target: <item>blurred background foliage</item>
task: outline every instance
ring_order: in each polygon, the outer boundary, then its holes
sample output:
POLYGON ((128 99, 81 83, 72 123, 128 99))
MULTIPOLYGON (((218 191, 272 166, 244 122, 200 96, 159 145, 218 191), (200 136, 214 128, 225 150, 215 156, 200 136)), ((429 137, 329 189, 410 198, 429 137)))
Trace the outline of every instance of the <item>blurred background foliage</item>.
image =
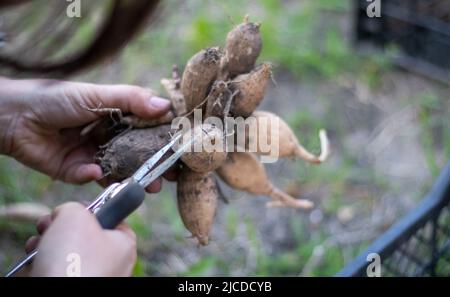
MULTIPOLYGON (((226 33, 248 13, 251 21, 262 22, 263 50, 259 61, 271 61, 275 66, 274 81, 261 108, 277 112, 287 120, 303 144, 315 152, 319 150, 317 131, 326 128, 332 141, 332 159, 320 166, 307 165, 299 161, 283 160, 267 167, 274 181, 292 195, 315 200, 317 208, 311 212, 288 210, 268 210, 264 208, 264 198, 254 198, 224 187, 231 204, 220 203, 210 246, 200 248, 190 239, 178 215, 173 185, 167 184, 159 195, 151 195, 143 207, 127 220, 138 235, 139 256, 134 275, 210 276, 274 275, 330 276, 337 272, 394 222, 413 208, 429 189, 434 179, 450 156, 450 109, 447 87, 393 67, 384 54, 361 55, 352 45, 352 1, 332 0, 186 1, 166 0, 156 21, 124 48, 120 55, 71 79, 102 83, 126 83, 148 86, 160 91, 159 78, 170 76, 172 63, 183 67, 189 57, 202 48, 224 44, 226 33)), ((101 189, 97 185, 76 186, 66 185, 28 169, 6 157, 0 157, 0 205, 24 201, 40 201, 52 207, 68 200, 88 200, 101 189)), ((21 247, 28 236, 33 233, 33 225, 0 220, 0 266, 4 271, 21 253, 21 247)), ((93 33, 91 28, 97 19, 84 23, 68 44, 67 51, 91 37, 93 33)))

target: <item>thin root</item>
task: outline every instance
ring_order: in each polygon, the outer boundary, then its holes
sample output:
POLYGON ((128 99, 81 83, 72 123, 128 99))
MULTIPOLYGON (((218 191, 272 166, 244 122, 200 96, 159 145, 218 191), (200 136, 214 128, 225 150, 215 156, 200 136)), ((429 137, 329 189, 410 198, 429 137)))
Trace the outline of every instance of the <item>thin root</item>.
POLYGON ((312 208, 313 204, 311 201, 304 199, 297 199, 297 205, 299 206, 293 206, 289 204, 282 201, 270 201, 266 202, 266 208, 297 208, 308 209, 312 208))
POLYGON ((145 128, 152 127, 163 124, 167 124, 171 122, 174 118, 174 115, 172 111, 169 111, 169 112, 162 116, 154 119, 145 119, 132 115, 123 117, 121 121, 121 124, 129 126, 136 128, 145 128))
POLYGON ((170 100, 171 100, 173 109, 176 116, 180 116, 185 114, 187 111, 185 102, 184 97, 180 91, 179 89, 179 85, 177 85, 177 81, 174 79, 161 79, 161 84, 164 88, 169 96, 170 100))
POLYGON ((117 108, 102 108, 100 103, 97 108, 91 108, 87 106, 84 104, 80 103, 80 105, 82 108, 94 113, 101 113, 99 114, 109 113, 111 120, 116 121, 114 118, 115 113, 119 118, 119 123, 123 119, 123 115, 121 109, 117 108))
POLYGON ((300 144, 298 142, 298 145, 295 152, 296 156, 304 160, 313 164, 320 164, 324 162, 329 157, 330 151, 330 146, 326 131, 322 128, 319 132, 319 136, 321 147, 321 152, 319 156, 317 156, 311 153, 307 150, 300 144))
POLYGON ((101 180, 109 176, 110 174, 111 176, 111 171, 109 171, 107 172, 101 176, 100 180, 101 180))
POLYGON ((209 98, 207 96, 206 98, 191 110, 191 111, 184 115, 185 116, 187 117, 188 116, 192 114, 195 110, 195 109, 199 109, 201 107, 207 102, 209 98))
POLYGON ((275 203, 270 203, 270 202, 265 206, 270 207, 289 207, 297 209, 311 209, 314 205, 314 203, 308 200, 302 199, 296 199, 292 197, 286 193, 277 188, 272 186, 271 191, 267 194, 274 200, 273 202, 275 203))
POLYGON ((224 129, 225 133, 223 133, 227 136, 224 136, 225 141, 224 146, 227 147, 228 143, 227 144, 228 134, 228 124, 226 118, 228 115, 230 111, 232 102, 233 100, 239 92, 239 90, 236 90, 231 94, 229 99, 228 100, 224 109, 224 129))
POLYGON ((175 85, 175 90, 179 90, 180 88, 181 80, 178 67, 175 63, 172 67, 172 78, 175 85))
POLYGON ((322 129, 319 132, 319 136, 321 144, 321 153, 318 159, 319 159, 320 162, 324 162, 329 156, 330 152, 330 147, 329 140, 327 136, 326 130, 322 129))

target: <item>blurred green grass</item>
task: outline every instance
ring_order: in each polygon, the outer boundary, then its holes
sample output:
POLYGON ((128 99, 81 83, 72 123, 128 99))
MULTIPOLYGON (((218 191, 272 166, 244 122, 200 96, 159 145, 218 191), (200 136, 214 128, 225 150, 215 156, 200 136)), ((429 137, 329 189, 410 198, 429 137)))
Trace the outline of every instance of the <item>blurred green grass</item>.
POLYGON ((125 54, 126 59, 136 59, 148 66, 167 66, 173 64, 183 65, 192 55, 200 49, 213 46, 224 46, 226 33, 235 25, 241 22, 245 14, 249 14, 251 21, 262 23, 261 30, 264 45, 259 61, 267 60, 290 72, 300 79, 306 79, 312 82, 316 78, 327 79, 331 80, 344 73, 350 72, 362 76, 371 86, 375 86, 380 74, 390 66, 387 60, 383 55, 376 54, 364 57, 355 55, 350 42, 335 23, 337 16, 348 13, 351 7, 350 1, 331 0, 307 1, 297 1, 286 3, 276 0, 248 1, 230 0, 226 2, 216 1, 188 1, 186 7, 191 18, 183 18, 178 14, 169 12, 176 10, 178 5, 176 1, 171 0, 165 2, 165 13, 163 25, 145 35, 141 35, 138 40, 126 49, 125 54), (154 60, 148 57, 159 57, 154 60), (144 52, 143 48, 150 50, 144 52))
POLYGON ((450 156, 450 112, 446 104, 446 100, 431 90, 425 90, 412 99, 414 105, 418 106, 418 118, 422 135, 421 142, 426 158, 428 169, 434 178, 438 177, 441 167, 437 159, 434 149, 437 145, 443 147, 444 155, 450 156))

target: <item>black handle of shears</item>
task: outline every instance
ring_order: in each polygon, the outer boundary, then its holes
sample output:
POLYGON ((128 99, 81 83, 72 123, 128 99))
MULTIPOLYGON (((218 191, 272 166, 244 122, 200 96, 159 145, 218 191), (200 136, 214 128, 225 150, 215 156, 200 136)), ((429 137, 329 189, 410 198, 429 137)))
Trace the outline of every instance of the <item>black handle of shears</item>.
POLYGON ((113 229, 121 222, 139 207, 142 203, 145 197, 145 191, 139 184, 134 182, 131 182, 123 188, 112 198, 106 201, 105 203, 95 214, 102 228, 107 229, 113 229))

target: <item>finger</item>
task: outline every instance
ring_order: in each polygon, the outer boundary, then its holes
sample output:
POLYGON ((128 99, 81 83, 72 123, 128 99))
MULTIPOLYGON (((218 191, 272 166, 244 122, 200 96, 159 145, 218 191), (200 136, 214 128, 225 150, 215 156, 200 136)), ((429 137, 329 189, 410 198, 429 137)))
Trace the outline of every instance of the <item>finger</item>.
POLYGON ((39 235, 42 235, 49 226, 51 224, 52 220, 51 216, 50 214, 44 216, 38 220, 36 225, 36 229, 39 235))
POLYGON ((164 115, 170 108, 171 104, 168 100, 154 95, 151 91, 140 87, 128 85, 97 85, 93 86, 95 94, 92 98, 88 98, 87 106, 91 108, 96 108, 100 106, 104 108, 119 108, 123 113, 130 112, 141 117, 148 118, 152 118, 164 115))
POLYGON ((63 180, 69 183, 77 184, 81 184, 89 182, 101 178, 102 174, 102 171, 99 165, 93 163, 91 164, 75 163, 68 167, 63 180))
POLYGON ((31 236, 27 241, 25 245, 25 252, 28 254, 35 250, 40 240, 40 236, 31 236))
POLYGON ((64 181, 69 183, 80 184, 99 179, 102 177, 102 171, 100 166, 92 162, 94 156, 88 151, 84 148, 80 147, 71 152, 65 157, 61 166, 59 170, 58 177, 64 181))
POLYGON ((157 193, 161 190, 162 186, 162 178, 160 177, 158 178, 145 188, 145 190, 149 193, 157 193))
POLYGON ((137 237, 134 231, 124 222, 121 222, 116 228, 116 230, 120 231, 127 235, 128 236, 135 242, 137 237))
POLYGON ((74 216, 74 214, 80 214, 90 213, 81 203, 75 202, 67 202, 54 208, 54 209, 51 214, 51 220, 54 221, 58 216, 68 214, 74 216))
POLYGON ((95 152, 95 148, 89 144, 85 144, 74 149, 67 154, 64 158, 56 176, 57 178, 69 183, 80 184, 99 179, 102 177, 102 172, 101 167, 97 164, 93 163, 93 159, 95 152))
POLYGON ((136 236, 131 236, 129 231, 116 230, 105 230, 104 233, 109 243, 114 246, 114 253, 120 257, 115 258, 116 263, 121 269, 120 275, 126 276, 130 276, 137 259, 137 251, 136 236))
POLYGON ((81 203, 86 209, 92 202, 92 201, 84 200, 78 202, 81 203))
POLYGON ((163 174, 163 176, 166 180, 171 181, 176 181, 178 178, 180 171, 179 167, 177 166, 173 167, 172 167, 167 171, 163 174))
POLYGON ((111 230, 104 230, 104 233, 113 243, 117 253, 121 249, 125 249, 128 253, 135 254, 137 249, 136 246, 136 241, 137 237, 133 230, 130 229, 125 223, 121 223, 115 229, 111 230))

